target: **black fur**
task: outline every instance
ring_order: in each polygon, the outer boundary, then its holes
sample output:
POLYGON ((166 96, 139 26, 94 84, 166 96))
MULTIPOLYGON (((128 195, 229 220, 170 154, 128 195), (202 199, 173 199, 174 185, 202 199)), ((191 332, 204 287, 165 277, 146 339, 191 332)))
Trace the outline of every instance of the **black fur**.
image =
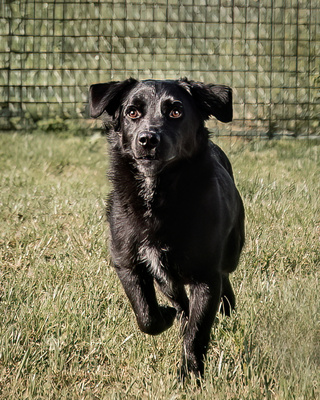
POLYGON ((244 210, 240 196, 235 186, 230 162, 221 149, 210 141, 204 121, 212 116, 224 122, 232 121, 232 90, 225 86, 204 84, 186 80, 170 81, 139 81, 129 79, 125 81, 92 85, 90 89, 90 101, 91 115, 97 117, 104 113, 106 120, 112 119, 112 128, 108 135, 110 144, 112 193, 109 200, 108 217, 111 233, 111 252, 113 263, 134 311, 139 327, 143 332, 155 335, 170 327, 176 317, 181 321, 184 335, 182 354, 181 373, 183 377, 191 372, 199 376, 203 374, 204 362, 211 328, 222 298, 224 311, 228 316, 235 305, 235 298, 228 275, 236 269, 244 240, 244 210), (174 307, 159 306, 154 289, 154 282, 168 298, 174 307), (190 300, 186 294, 185 284, 190 286, 190 300))

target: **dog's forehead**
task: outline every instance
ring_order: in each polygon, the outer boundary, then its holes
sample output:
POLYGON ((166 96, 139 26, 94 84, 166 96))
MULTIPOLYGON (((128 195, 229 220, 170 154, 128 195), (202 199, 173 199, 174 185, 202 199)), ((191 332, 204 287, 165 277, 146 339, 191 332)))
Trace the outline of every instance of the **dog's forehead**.
POLYGON ((144 81, 140 81, 136 87, 130 92, 129 96, 129 100, 135 99, 148 100, 152 99, 157 100, 163 98, 168 98, 182 100, 190 96, 189 92, 176 81, 165 80, 146 80, 144 81))

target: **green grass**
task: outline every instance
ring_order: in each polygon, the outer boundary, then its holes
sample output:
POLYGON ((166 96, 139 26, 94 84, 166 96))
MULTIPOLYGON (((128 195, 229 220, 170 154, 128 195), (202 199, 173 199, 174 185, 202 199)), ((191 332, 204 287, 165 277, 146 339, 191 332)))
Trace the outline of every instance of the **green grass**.
POLYGON ((232 277, 237 297, 237 311, 229 318, 219 317, 214 328, 203 383, 200 389, 193 380, 183 387, 176 379, 176 369, 180 356, 180 340, 177 325, 158 337, 150 337, 139 332, 132 312, 113 270, 109 265, 106 241, 108 232, 104 214, 104 201, 109 189, 105 174, 107 167, 105 138, 63 138, 48 134, 27 135, 1 134, 0 142, 0 399, 7 399, 299 399, 319 399, 320 329, 319 246, 320 224, 319 205, 320 183, 319 174, 320 152, 319 142, 294 141, 254 142, 219 140, 233 163, 236 181, 244 199, 247 217, 247 241, 239 267, 232 277))

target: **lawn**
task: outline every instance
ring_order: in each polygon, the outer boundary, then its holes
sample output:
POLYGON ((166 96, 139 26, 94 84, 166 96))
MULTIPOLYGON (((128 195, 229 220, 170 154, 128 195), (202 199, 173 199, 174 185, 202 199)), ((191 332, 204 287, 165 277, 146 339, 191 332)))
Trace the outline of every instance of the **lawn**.
POLYGON ((66 137, 50 134, 19 135, 2 133, 0 140, 0 399, 7 399, 235 399, 316 399, 320 397, 319 369, 320 365, 320 288, 319 284, 320 244, 320 141, 270 141, 218 140, 232 161, 236 181, 245 203, 247 222, 246 243, 239 267, 232 277, 237 299, 237 311, 229 318, 219 316, 214 327, 203 382, 199 388, 193 380, 183 386, 176 377, 181 342, 177 325, 157 337, 145 336, 138 329, 131 309, 109 261, 107 243, 108 229, 105 221, 104 204, 109 188, 106 176, 107 162, 105 138, 101 137, 66 137))

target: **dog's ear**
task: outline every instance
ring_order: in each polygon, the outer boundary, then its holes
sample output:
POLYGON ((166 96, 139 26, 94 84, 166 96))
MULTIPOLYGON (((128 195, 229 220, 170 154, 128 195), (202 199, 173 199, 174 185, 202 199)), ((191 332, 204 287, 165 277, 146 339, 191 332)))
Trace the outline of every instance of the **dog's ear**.
POLYGON ((189 87, 189 91, 193 97, 204 119, 206 120, 213 116, 219 120, 226 123, 232 121, 233 114, 232 101, 232 88, 223 85, 205 84, 198 82, 183 80, 182 83, 183 85, 187 84, 189 87))
POLYGON ((115 115, 116 110, 118 109, 123 99, 128 92, 137 82, 135 79, 130 78, 120 82, 114 82, 94 84, 90 86, 89 94, 90 114, 91 118, 97 118, 105 111, 111 116, 115 115))

